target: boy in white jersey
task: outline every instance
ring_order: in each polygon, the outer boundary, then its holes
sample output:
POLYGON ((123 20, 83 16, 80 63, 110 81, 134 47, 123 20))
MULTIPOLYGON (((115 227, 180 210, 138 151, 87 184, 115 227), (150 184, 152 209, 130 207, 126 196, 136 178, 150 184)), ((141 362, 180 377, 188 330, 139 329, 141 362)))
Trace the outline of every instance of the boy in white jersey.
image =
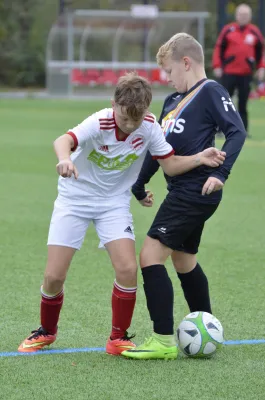
MULTIPOLYGON (((112 330, 106 346, 107 353, 118 355, 124 350, 135 346, 126 332, 130 325, 136 300, 137 270, 132 219, 130 211, 130 189, 139 174, 147 149, 158 160, 165 172, 169 175, 180 174, 203 164, 216 167, 223 163, 225 154, 212 147, 194 156, 182 157, 175 156, 172 147, 166 142, 161 129, 155 118, 148 110, 152 97, 150 84, 143 78, 131 72, 120 79, 116 88, 112 108, 102 110, 94 114, 54 142, 55 151, 59 161, 56 167, 59 174, 58 196, 55 202, 48 238, 48 257, 41 294, 41 326, 22 342, 18 350, 22 352, 31 352, 39 350, 55 341, 59 316, 63 301, 63 287, 69 267, 75 252, 81 248, 89 223, 93 221, 101 243, 106 247, 115 271, 115 279, 112 297, 112 330)), ((152 205, 152 195, 141 201, 144 206, 152 205)))

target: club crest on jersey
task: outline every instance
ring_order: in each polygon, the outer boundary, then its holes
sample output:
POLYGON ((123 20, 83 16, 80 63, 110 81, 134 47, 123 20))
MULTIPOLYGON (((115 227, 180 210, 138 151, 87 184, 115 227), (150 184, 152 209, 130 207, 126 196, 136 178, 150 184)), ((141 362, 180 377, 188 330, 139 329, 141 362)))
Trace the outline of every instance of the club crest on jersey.
POLYGON ((106 153, 110 151, 109 150, 108 145, 103 145, 98 148, 100 151, 101 151, 106 153))
POLYGON ((135 137, 129 142, 131 143, 129 143, 131 147, 135 150, 138 150, 143 147, 144 143, 144 141, 142 137, 135 137))
POLYGON ((171 118, 162 121, 162 129, 165 136, 167 136, 169 133, 173 132, 177 134, 179 134, 183 132, 184 130, 184 126, 186 122, 186 120, 182 118, 177 119, 171 118))
POLYGON ((251 34, 247 34, 245 38, 245 43, 251 45, 253 45, 255 40, 255 36, 251 34))

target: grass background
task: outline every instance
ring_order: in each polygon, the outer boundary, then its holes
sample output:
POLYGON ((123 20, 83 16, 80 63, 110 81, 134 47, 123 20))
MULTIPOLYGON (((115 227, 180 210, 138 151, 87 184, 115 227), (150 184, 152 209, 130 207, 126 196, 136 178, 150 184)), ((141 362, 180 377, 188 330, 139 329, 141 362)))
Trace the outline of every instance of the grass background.
MULTIPOLYGON (((78 123, 92 112, 109 105, 109 102, 28 100, 1 100, 0 115, 1 127, 0 188, 0 292, 0 353, 16 351, 19 344, 39 323, 39 291, 46 260, 46 244, 49 221, 57 191, 56 160, 51 144, 55 138, 78 123)), ((0 357, 0 399, 45 399, 66 400, 70 399, 113 400, 141 399, 182 400, 244 400, 257 399, 264 400, 265 345, 242 345, 238 346, 225 346, 212 360, 190 360, 181 355, 176 362, 152 361, 136 362, 99 353, 52 354, 27 357, 0 357)), ((214 314, 221 320, 225 329, 226 340, 250 339, 264 339, 264 284, 265 278, 264 261, 265 257, 264 238, 265 193, 264 180, 265 150, 265 102, 255 100, 250 103, 250 132, 253 138, 248 140, 226 185, 222 204, 211 220, 207 223, 199 255, 199 260, 209 279, 214 314)), ((98 250, 98 239, 92 226, 88 231, 82 250, 75 257, 67 279, 65 301, 60 321, 58 341, 51 347, 56 348, 104 347, 109 334, 111 320, 110 299, 114 275, 106 252, 98 250)), ((151 209, 141 208, 133 198, 132 204, 138 252, 157 209, 166 194, 164 179, 160 171, 152 180, 149 186, 155 193, 155 206, 151 209)), ((135 313, 130 331, 138 333, 135 341, 139 344, 152 332, 142 287, 142 279, 139 272, 139 288, 135 313)), ((173 281, 175 292, 175 327, 188 312, 178 280, 169 261, 168 269, 173 281)), ((152 110, 158 117, 161 107, 161 102, 153 102, 152 110)))

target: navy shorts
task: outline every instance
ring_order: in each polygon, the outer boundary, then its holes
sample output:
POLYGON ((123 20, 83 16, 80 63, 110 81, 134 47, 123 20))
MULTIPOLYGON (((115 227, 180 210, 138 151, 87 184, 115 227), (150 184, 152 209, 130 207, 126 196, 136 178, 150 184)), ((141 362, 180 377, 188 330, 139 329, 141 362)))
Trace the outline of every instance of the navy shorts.
POLYGON ((218 207, 219 204, 204 204, 187 202, 186 200, 177 198, 175 193, 169 192, 167 196, 161 205, 151 226, 148 232, 148 236, 159 241, 166 246, 174 250, 186 252, 192 254, 197 254, 205 222, 212 216, 218 207))

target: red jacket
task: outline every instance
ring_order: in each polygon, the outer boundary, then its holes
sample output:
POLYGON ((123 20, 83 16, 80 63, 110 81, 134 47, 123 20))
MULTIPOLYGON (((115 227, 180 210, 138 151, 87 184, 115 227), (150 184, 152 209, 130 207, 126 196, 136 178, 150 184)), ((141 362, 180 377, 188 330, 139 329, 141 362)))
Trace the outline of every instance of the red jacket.
POLYGON ((265 68, 264 47, 264 39, 259 29, 254 24, 249 24, 241 28, 238 23, 235 22, 230 24, 225 25, 220 34, 215 45, 213 54, 212 63, 213 68, 222 68, 224 73, 242 75, 251 75, 255 69, 261 68, 265 68))

